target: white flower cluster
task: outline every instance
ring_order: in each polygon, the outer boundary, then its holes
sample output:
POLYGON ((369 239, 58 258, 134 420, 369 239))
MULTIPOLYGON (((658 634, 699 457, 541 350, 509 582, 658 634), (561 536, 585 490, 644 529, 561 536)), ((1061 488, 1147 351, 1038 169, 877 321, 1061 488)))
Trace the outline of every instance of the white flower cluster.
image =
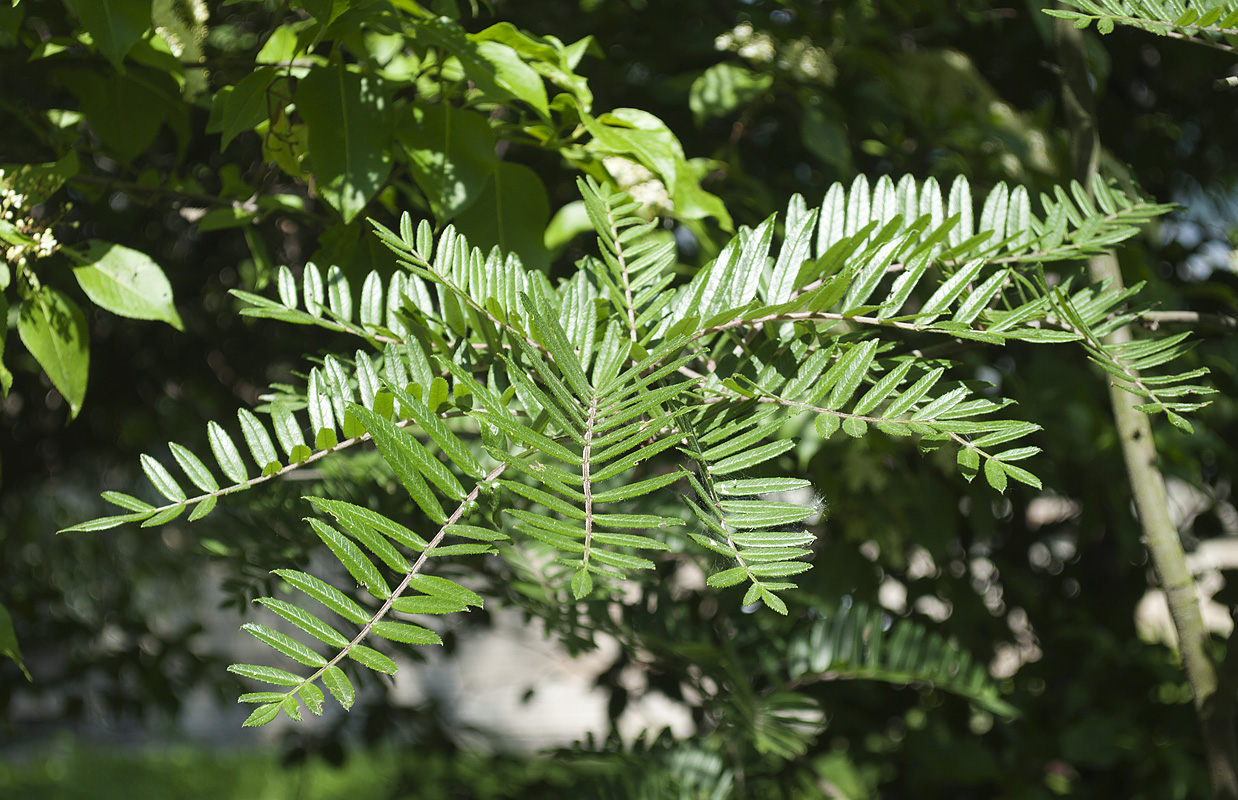
POLYGON ((603 164, 621 189, 626 192, 636 201, 650 208, 655 214, 663 212, 674 212, 674 203, 664 183, 651 171, 642 165, 623 157, 611 156, 603 159, 603 164))
POLYGON ((59 245, 50 227, 42 228, 36 225, 23 214, 28 200, 27 196, 19 193, 10 186, 5 178, 5 171, 0 168, 0 220, 9 224, 19 233, 33 240, 31 244, 0 241, 0 252, 7 263, 19 267, 27 264, 29 260, 35 260, 46 257, 56 250, 59 245))
POLYGON ((788 70, 799 80, 832 85, 836 76, 836 68, 832 60, 826 52, 806 38, 780 43, 763 31, 757 31, 749 22, 743 22, 715 39, 715 49, 722 51, 732 51, 750 62, 761 65, 775 63, 781 69, 788 70))
POLYGON ((770 63, 777 54, 772 37, 763 32, 757 32, 750 23, 744 22, 734 27, 731 31, 720 35, 715 40, 715 47, 719 50, 729 50, 737 52, 743 58, 760 63, 770 63))

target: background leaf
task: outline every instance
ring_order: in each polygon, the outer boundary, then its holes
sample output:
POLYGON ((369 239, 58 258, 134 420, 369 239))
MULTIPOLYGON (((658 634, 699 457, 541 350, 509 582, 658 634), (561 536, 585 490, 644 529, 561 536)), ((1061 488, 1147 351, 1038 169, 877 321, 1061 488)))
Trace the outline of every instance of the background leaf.
POLYGON ((73 5, 77 10, 82 26, 90 33, 95 45, 118 70, 123 70, 122 61, 133 45, 139 41, 151 24, 151 0, 73 0, 73 5))
POLYGON ((357 74, 338 64, 332 67, 316 68, 298 83, 296 94, 297 108, 309 127, 309 148, 319 193, 341 216, 346 224, 358 216, 385 181, 391 169, 392 116, 381 78, 357 74))
POLYGON ((495 153, 495 137, 486 119, 475 112, 458 110, 447 104, 427 106, 417 104, 410 107, 400 127, 399 138, 409 159, 410 170, 417 185, 426 194, 439 226, 444 225, 474 202, 482 193, 498 162, 495 153))
POLYGON ((549 204, 544 186, 535 172, 525 166, 508 162, 500 162, 475 202, 456 218, 456 228, 470 239, 472 245, 486 250, 497 245, 502 251, 518 253, 527 269, 546 269, 549 265, 549 256, 542 235, 549 219, 549 204))

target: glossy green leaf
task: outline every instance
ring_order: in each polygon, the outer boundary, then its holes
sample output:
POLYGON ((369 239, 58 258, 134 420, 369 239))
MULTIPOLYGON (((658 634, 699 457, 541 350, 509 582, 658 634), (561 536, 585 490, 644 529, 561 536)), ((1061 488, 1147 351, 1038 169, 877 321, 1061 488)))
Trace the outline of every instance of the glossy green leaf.
POLYGON ((439 224, 445 225, 480 197, 498 163, 495 153, 495 137, 485 117, 474 111, 459 110, 448 104, 431 105, 413 104, 400 128, 399 139, 409 157, 409 167, 414 180, 425 195, 439 224))
POLYGON ((97 305, 121 316, 134 319, 164 321, 178 330, 185 330, 174 305, 171 286, 161 268, 146 254, 109 242, 91 240, 84 251, 73 254, 83 265, 72 270, 78 283, 89 298, 97 305))
POLYGON ((254 69, 232 86, 230 92, 217 94, 215 102, 223 104, 218 116, 218 123, 209 130, 221 134, 220 152, 224 151, 235 137, 258 126, 269 118, 271 104, 277 96, 276 82, 285 80, 274 66, 262 66, 254 69))
POLYGON ((79 307, 71 299, 54 289, 43 286, 22 301, 18 319, 18 331, 21 341, 39 364, 69 405, 70 418, 77 417, 85 397, 89 366, 89 336, 85 316, 79 307))
POLYGON ((709 118, 724 116, 753 101, 766 91, 773 84, 773 74, 766 72, 755 72, 737 64, 729 62, 722 62, 709 68, 693 82, 689 90, 688 102, 698 126, 709 118))

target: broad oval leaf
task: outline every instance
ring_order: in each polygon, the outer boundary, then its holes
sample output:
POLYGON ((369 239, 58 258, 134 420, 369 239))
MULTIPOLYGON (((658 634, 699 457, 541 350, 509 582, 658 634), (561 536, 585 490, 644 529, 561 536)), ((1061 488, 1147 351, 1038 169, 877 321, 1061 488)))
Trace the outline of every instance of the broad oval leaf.
POLYGON ((73 254, 85 264, 74 269, 74 275, 84 292, 94 303, 118 315, 132 319, 164 321, 178 330, 184 330, 184 326, 174 306, 171 286, 161 268, 146 254, 109 242, 91 240, 84 252, 73 254))

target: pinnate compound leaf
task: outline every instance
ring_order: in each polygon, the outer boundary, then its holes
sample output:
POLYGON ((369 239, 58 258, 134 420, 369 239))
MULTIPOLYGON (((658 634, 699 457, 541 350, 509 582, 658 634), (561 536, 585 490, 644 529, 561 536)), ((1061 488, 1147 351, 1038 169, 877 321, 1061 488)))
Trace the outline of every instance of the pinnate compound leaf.
POLYGON ((117 244, 92 239, 83 253, 73 253, 84 265, 74 269, 74 275, 86 295, 97 305, 120 316, 133 319, 164 321, 178 330, 184 330, 184 325, 175 308, 171 286, 161 268, 146 254, 117 244))

